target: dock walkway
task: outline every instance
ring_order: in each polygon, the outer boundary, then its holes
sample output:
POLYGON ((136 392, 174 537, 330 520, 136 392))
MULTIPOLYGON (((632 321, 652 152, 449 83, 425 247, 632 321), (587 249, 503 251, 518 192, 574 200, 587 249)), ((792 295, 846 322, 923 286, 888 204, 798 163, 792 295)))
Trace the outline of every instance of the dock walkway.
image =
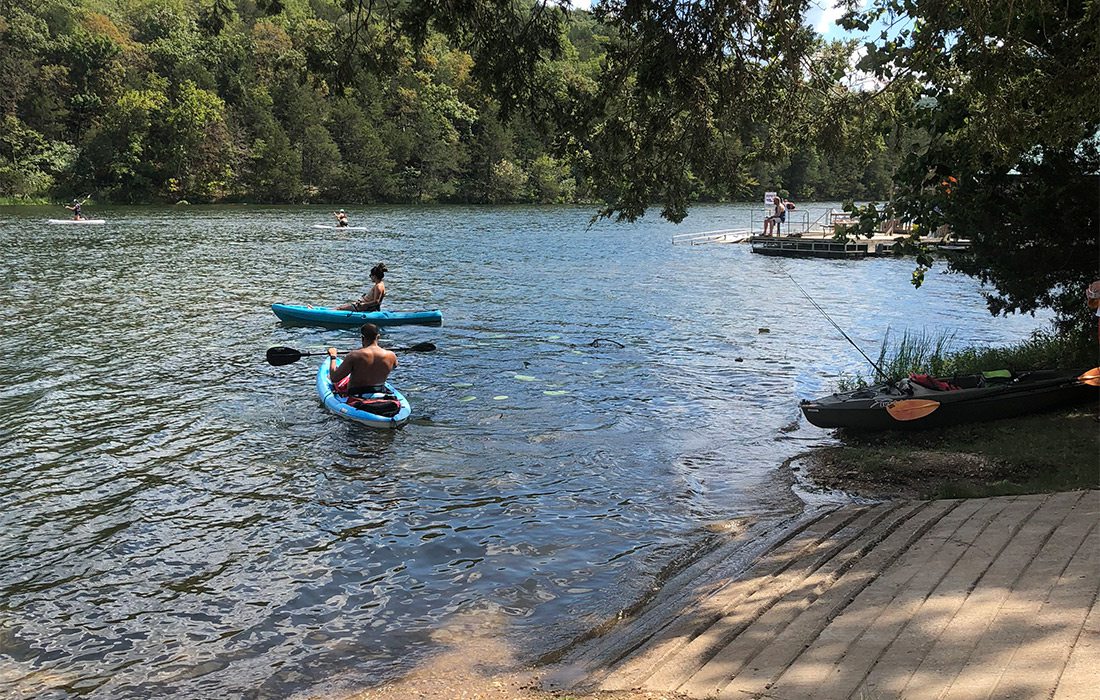
MULTIPOLYGON (((603 637, 577 648, 547 679, 549 685, 579 691, 640 689, 655 692, 676 692, 692 698, 1040 698, 1080 698, 1096 696, 1100 662, 1100 490, 981 499, 904 502, 832 507, 800 523, 735 573, 717 580, 704 572, 728 564, 729 552, 716 551, 694 571, 695 581, 682 582, 679 600, 660 599, 603 637)), ((740 549, 752 547, 752 529, 740 549)))

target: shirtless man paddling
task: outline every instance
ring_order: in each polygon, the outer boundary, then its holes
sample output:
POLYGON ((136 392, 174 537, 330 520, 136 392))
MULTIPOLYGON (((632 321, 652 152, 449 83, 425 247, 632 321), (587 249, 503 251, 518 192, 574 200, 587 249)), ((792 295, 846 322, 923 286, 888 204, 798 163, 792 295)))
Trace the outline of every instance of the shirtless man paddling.
POLYGON ((390 373, 398 364, 397 357, 394 352, 381 348, 377 343, 379 332, 377 325, 368 323, 361 326, 362 348, 350 352, 339 366, 336 365, 337 349, 332 347, 328 349, 330 360, 329 373, 334 385, 344 378, 350 375, 347 394, 351 396, 367 395, 384 391, 384 386, 390 373))

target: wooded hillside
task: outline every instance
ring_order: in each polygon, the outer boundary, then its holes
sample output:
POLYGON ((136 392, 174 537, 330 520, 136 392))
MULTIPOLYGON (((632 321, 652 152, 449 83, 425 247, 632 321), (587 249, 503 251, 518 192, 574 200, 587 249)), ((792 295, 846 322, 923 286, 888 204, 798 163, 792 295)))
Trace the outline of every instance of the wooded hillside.
MULTIPOLYGON (((561 11, 560 49, 552 60, 539 65, 539 109, 510 109, 506 119, 499 101, 477 80, 474 59, 429 25, 424 37, 408 37, 379 16, 363 20, 362 4, 316 0, 17 0, 0 4, 0 197, 70 197, 90 192, 100 201, 131 202, 466 202, 473 203, 602 201, 607 198, 599 166, 610 157, 579 146, 562 128, 579 99, 605 89, 607 49, 616 30, 587 11, 561 11)), ((765 189, 785 188, 796 199, 886 198, 899 150, 883 137, 807 143, 800 133, 776 139, 763 129, 749 137, 729 126, 728 181, 718 171, 690 180, 686 200, 757 199, 765 189)), ((633 137, 630 124, 611 121, 610 148, 619 148, 615 138, 633 137)))

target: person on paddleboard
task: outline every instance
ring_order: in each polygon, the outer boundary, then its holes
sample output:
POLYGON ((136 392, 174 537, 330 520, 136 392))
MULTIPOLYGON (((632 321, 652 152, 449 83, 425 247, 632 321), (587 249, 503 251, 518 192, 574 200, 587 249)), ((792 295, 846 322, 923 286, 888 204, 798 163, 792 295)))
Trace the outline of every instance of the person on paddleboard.
POLYGON ((73 199, 71 205, 65 205, 65 208, 73 212, 73 219, 78 221, 83 219, 81 208, 83 204, 87 201, 87 196, 83 200, 73 199))
POLYGON ((345 210, 341 209, 333 213, 337 223, 337 227, 347 227, 349 224, 348 220, 348 216, 345 211, 345 210))
POLYGON ((370 290, 365 295, 355 302, 335 307, 338 310, 362 312, 375 312, 380 311, 380 306, 386 293, 385 286, 383 280, 388 267, 383 263, 379 263, 370 270, 370 278, 373 284, 370 290))
POLYGON ((389 375, 398 363, 396 353, 382 348, 377 343, 379 332, 377 325, 368 323, 361 326, 361 334, 362 348, 349 352, 340 365, 336 366, 337 348, 331 347, 327 350, 330 357, 329 373, 334 386, 348 376, 347 390, 338 392, 351 396, 360 396, 383 392, 389 375))

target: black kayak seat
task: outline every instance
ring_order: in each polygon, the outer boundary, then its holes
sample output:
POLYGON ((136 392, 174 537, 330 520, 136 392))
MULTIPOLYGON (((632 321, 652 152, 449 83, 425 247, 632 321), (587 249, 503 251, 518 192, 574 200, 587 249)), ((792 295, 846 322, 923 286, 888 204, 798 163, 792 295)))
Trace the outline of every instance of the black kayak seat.
POLYGON ((367 398, 355 396, 349 396, 346 401, 348 405, 356 409, 384 417, 392 417, 398 414, 402 408, 401 403, 395 398, 390 396, 375 398, 367 398))

